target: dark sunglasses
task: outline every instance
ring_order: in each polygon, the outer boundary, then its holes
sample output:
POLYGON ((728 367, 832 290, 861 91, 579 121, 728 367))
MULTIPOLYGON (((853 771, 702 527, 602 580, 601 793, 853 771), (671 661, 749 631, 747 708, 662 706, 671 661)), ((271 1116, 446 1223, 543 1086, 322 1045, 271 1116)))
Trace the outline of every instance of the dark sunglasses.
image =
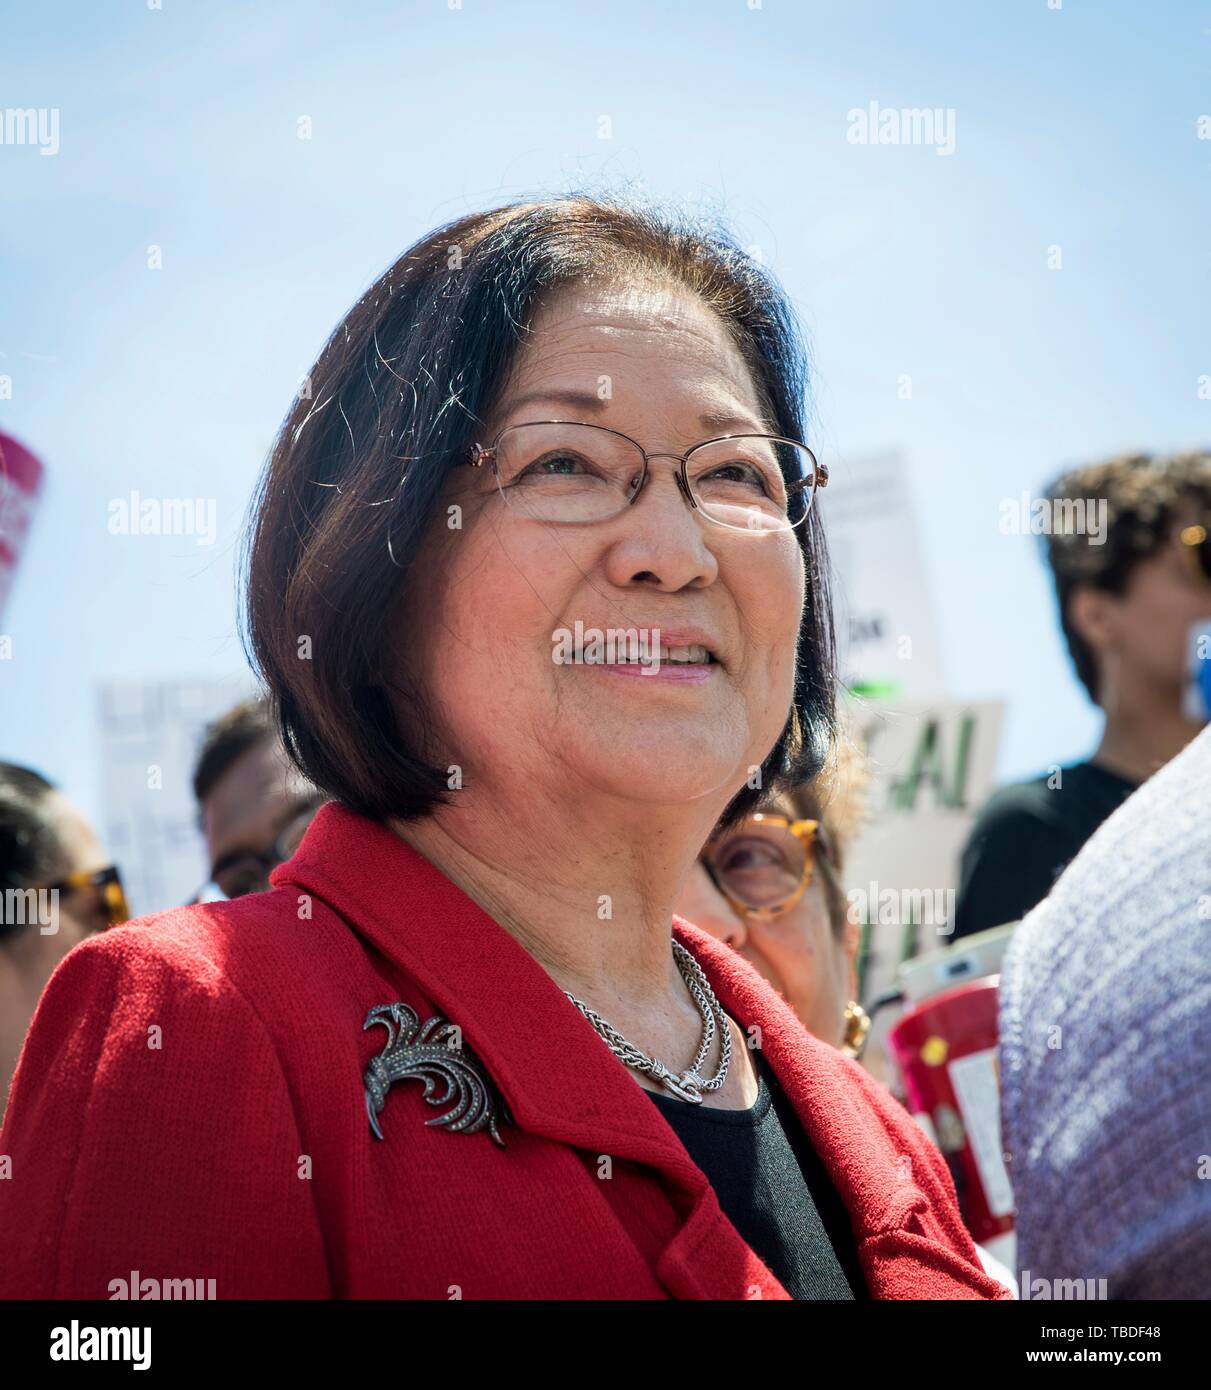
POLYGON ((129 907, 118 869, 114 864, 95 871, 78 871, 47 887, 51 891, 56 891, 62 894, 74 893, 90 889, 98 890, 99 898, 106 930, 130 920, 129 907))

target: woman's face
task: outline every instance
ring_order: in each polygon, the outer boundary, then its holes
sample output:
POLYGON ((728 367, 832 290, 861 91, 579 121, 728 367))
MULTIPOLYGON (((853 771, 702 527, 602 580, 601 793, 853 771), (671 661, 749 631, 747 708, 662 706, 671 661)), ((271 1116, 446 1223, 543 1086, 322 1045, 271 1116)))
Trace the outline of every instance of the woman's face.
MULTIPOLYGON (((765 758, 785 725, 792 700, 796 647, 804 599, 803 555, 793 532, 751 534, 714 525, 690 510, 674 480, 675 462, 659 457, 639 498, 614 518, 591 524, 548 524, 505 504, 490 469, 453 468, 440 513, 423 548, 417 582, 404 601, 413 629, 401 635, 401 656, 435 713, 442 755, 462 770, 463 784, 554 808, 593 797, 655 806, 704 799, 704 811, 727 801, 765 758), (689 674, 662 662, 654 673, 639 675, 635 666, 556 663, 556 642, 582 628, 661 630, 663 641, 707 645, 716 661, 689 674)), ((498 405, 478 439, 487 446, 509 424, 558 418, 601 425, 626 433, 650 452, 684 453, 705 439, 731 432, 768 432, 750 374, 721 322, 694 296, 666 288, 597 285, 564 289, 539 309, 498 405)))
MULTIPOLYGON (((676 903, 676 913, 733 947, 786 998, 807 1030, 832 1045, 839 1045, 843 1038, 845 1005, 856 993, 854 962, 859 937, 858 928, 847 922, 840 939, 832 926, 823 876, 827 871, 817 851, 811 882, 799 899, 769 922, 738 912, 720 890, 702 862, 697 861, 676 903)), ((746 842, 743 823, 722 835, 712 846, 712 860, 720 869, 730 865, 742 878, 753 848, 746 842)), ((771 809, 794 818, 792 809, 778 806, 771 809)))

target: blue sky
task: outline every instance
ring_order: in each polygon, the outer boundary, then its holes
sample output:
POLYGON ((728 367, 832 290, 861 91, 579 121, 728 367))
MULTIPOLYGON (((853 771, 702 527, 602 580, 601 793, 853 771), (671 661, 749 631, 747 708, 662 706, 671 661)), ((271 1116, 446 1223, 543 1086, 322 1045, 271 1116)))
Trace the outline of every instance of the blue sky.
POLYGON ((430 227, 471 209, 576 185, 634 189, 720 213, 781 277, 810 335, 814 383, 813 442, 830 465, 897 448, 908 461, 952 693, 1008 700, 1000 773, 1011 777, 1088 750, 1097 722, 1070 674, 1034 539, 1000 534, 998 504, 1074 463, 1131 447, 1165 449, 1209 440, 1211 402, 1197 400, 1197 376, 1209 372, 1211 141, 1197 140, 1197 118, 1211 109, 1211 7, 1157 0, 924 2, 819 4, 793 0, 570 4, 531 0, 325 3, 45 3, 0 5, 0 108, 57 108, 59 153, 0 143, 0 373, 13 381, 0 421, 47 462, 49 483, 1 630, 13 638, 13 659, 0 664, 0 755, 38 765, 96 813, 101 807, 93 689, 100 680, 236 675, 244 666, 234 627, 236 543, 257 469, 300 377, 339 316, 383 267, 430 227), (108 503, 131 493, 216 499, 217 540, 109 534, 108 503), (954 109, 956 149, 850 144, 846 112, 869 105, 954 109), (162 270, 148 270, 148 245, 162 247, 162 270), (1062 248, 1062 271, 1046 267, 1051 245, 1062 248))

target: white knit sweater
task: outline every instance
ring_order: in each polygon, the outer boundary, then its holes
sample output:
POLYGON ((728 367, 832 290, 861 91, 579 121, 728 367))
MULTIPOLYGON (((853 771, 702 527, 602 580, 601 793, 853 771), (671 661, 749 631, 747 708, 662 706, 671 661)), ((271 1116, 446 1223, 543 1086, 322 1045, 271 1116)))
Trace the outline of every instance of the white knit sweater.
POLYGON ((1001 976, 1000 1009, 1002 1105, 1005 1144, 1017 1202, 1018 1272, 1029 1271, 1029 1280, 1105 1280, 1109 1298, 1211 1298, 1211 732, 1209 728, 1137 791, 1103 824, 1014 936, 1001 976))

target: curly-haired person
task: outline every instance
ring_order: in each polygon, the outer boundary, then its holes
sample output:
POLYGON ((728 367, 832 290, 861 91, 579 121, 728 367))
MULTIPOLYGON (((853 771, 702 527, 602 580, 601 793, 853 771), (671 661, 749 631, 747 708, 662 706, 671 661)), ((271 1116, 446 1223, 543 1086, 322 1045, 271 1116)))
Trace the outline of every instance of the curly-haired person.
POLYGON ((1056 877, 1101 824, 1137 787, 1184 748, 1202 727, 1182 705, 1191 629, 1211 617, 1211 451, 1190 451, 1167 457, 1129 455, 1072 470, 1048 489, 1046 501, 1052 524, 1044 544, 1056 586, 1060 624, 1079 680, 1104 716, 1102 736, 1093 757, 995 792, 983 809, 963 850, 955 935, 960 937, 1018 919, 1049 894, 1056 877))

